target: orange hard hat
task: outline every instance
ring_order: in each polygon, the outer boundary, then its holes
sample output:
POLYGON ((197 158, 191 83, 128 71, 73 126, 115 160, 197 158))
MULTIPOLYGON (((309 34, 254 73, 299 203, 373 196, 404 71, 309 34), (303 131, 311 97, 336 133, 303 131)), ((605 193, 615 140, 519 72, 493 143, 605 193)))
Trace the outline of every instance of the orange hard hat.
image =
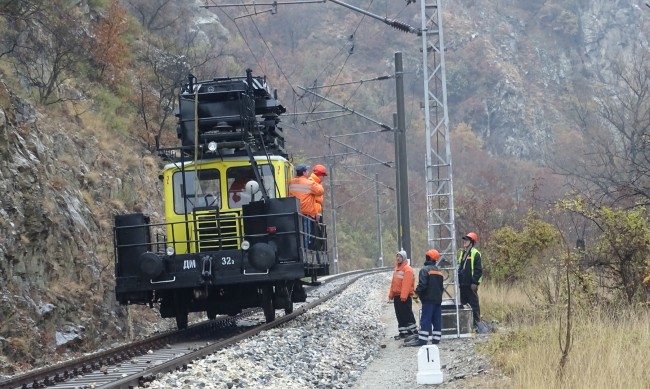
POLYGON ((470 232, 464 236, 463 239, 468 239, 475 243, 478 241, 478 237, 476 233, 472 232, 470 232))
POLYGON ((438 251, 434 249, 431 249, 426 252, 426 256, 431 259, 435 261, 437 261, 439 258, 439 253, 438 251))
POLYGON ((318 164, 314 166, 313 169, 314 174, 320 175, 327 176, 327 172, 326 167, 320 164, 318 164))

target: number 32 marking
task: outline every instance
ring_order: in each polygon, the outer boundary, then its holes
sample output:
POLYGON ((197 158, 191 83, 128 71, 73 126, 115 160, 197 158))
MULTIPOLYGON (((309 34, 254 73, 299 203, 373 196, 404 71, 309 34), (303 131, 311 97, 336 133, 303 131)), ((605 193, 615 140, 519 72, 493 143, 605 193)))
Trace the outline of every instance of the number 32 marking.
POLYGON ((222 265, 234 265, 234 261, 231 257, 227 256, 229 257, 221 257, 222 265))

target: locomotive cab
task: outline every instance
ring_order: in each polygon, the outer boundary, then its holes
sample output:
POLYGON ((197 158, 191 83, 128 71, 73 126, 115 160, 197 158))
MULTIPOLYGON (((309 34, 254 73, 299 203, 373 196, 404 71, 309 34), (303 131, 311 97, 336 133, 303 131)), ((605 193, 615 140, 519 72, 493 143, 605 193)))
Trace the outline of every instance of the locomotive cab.
POLYGON ((196 92, 181 94, 181 100, 194 96, 195 104, 203 102, 210 108, 197 113, 210 116, 195 129, 194 136, 204 140, 202 147, 187 147, 183 134, 189 122, 187 118, 179 117, 182 146, 161 173, 164 199, 164 221, 157 222, 142 214, 119 215, 115 217, 116 297, 120 304, 159 304, 161 317, 175 317, 179 328, 186 328, 189 312, 205 312, 210 320, 218 314, 234 315, 246 308, 261 307, 268 322, 274 320, 276 309, 284 309, 286 313, 293 311, 293 302, 304 302, 306 298, 302 279, 329 274, 326 228, 322 223, 311 229, 318 232, 305 239, 299 201, 293 197, 287 197, 289 182, 293 174, 292 165, 278 148, 272 153, 251 141, 252 128, 258 130, 263 147, 268 141, 261 133, 272 137, 278 133, 276 118, 270 125, 268 118, 253 115, 247 119, 243 108, 239 120, 233 120, 233 106, 230 100, 224 112, 229 121, 227 126, 220 126, 219 108, 220 100, 209 93, 238 95, 240 104, 250 104, 268 116, 269 106, 278 106, 277 102, 262 91, 268 90, 265 84, 259 88, 262 78, 253 83, 249 72, 247 90, 241 93, 243 79, 213 79, 209 83, 223 82, 224 88, 203 89, 202 83, 187 85, 183 89, 196 92), (223 141, 205 148, 205 142, 223 141), (227 127, 224 139, 220 138, 221 129, 227 127))

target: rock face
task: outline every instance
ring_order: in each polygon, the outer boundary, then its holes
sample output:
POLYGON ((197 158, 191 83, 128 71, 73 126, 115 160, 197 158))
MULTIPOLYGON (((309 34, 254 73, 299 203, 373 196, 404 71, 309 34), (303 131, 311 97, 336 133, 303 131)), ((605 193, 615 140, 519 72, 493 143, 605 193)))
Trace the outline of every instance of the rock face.
MULTIPOLYGON (((148 310, 132 317, 128 311, 116 305, 113 294, 112 219, 115 213, 142 211, 155 217, 160 211, 156 158, 133 142, 116 145, 107 144, 114 138, 125 138, 124 134, 100 134, 73 114, 66 120, 58 121, 37 110, 0 83, 0 375, 15 372, 17 362, 28 364, 50 360, 55 351, 88 350, 109 339, 123 339, 138 334, 148 310)), ((571 130, 572 103, 578 97, 588 99, 597 85, 608 82, 611 61, 632 57, 640 44, 648 44, 650 12, 641 2, 594 0, 559 0, 542 2, 534 0, 464 0, 457 2, 445 2, 444 25, 447 50, 447 71, 451 126, 465 121, 483 138, 487 149, 494 154, 534 159, 541 158, 545 144, 551 143, 557 132, 571 130)), ((290 28, 285 39, 276 37, 277 47, 285 43, 285 53, 310 57, 305 42, 314 42, 312 34, 340 34, 341 30, 328 14, 314 18, 305 7, 305 16, 284 24, 290 28)), ((191 24, 202 40, 233 38, 215 16, 204 13, 191 24)), ((370 66, 391 68, 390 62, 358 61, 370 66)), ((271 34, 276 30, 266 29, 264 34, 271 34)))
MULTIPOLYGON (((21 98, 0 80, 0 374, 13 374, 18 369, 50 362, 70 351, 87 351, 149 332, 159 325, 166 328, 154 310, 117 306, 114 295, 113 216, 119 213, 145 212, 155 220, 161 215, 162 199, 158 180, 159 159, 134 138, 100 123, 97 129, 98 116, 66 111, 66 104, 57 104, 52 116, 45 106, 40 111, 21 98)), ((197 32, 198 44, 208 45, 209 41, 229 39, 230 35, 213 13, 189 14, 204 2, 196 1, 194 6, 180 1, 169 6, 188 15, 190 33, 197 32)), ((81 21, 88 22, 95 16, 86 2, 80 1, 76 10, 81 21)), ((17 78, 20 88, 32 87, 25 79, 17 78)), ((185 65, 185 56, 179 57, 172 65, 185 65)), ((81 30, 91 31, 90 23, 81 30)), ((93 101, 84 101, 92 108, 93 101)))
POLYGON ((640 43, 647 43, 650 9, 643 9, 633 2, 596 0, 592 1, 562 0, 541 2, 535 1, 498 1, 475 0, 446 3, 444 28, 446 33, 448 84, 452 123, 466 122, 483 137, 487 148, 493 153, 534 159, 541 158, 544 143, 552 142, 558 131, 566 131, 574 127, 572 107, 577 98, 589 99, 601 84, 609 82, 611 62, 634 56, 640 43))
MULTIPOLYGON (((11 362, 30 363, 48 359, 48 354, 56 350, 84 350, 110 338, 122 339, 129 325, 125 309, 118 307, 112 294, 113 262, 111 239, 112 214, 126 210, 123 204, 124 192, 134 184, 118 177, 126 166, 119 166, 119 156, 103 149, 95 137, 82 135, 74 122, 57 123, 45 118, 30 105, 13 94, 4 84, 0 84, 0 244, 0 351, 0 357, 9 363, 1 363, 0 373, 12 373, 11 362)), ((143 198, 157 200, 156 182, 145 181, 141 186, 143 198)), ((141 171, 136 174, 142 177, 156 177, 140 162, 141 171)), ((137 206, 154 211, 150 204, 138 202, 137 206)))

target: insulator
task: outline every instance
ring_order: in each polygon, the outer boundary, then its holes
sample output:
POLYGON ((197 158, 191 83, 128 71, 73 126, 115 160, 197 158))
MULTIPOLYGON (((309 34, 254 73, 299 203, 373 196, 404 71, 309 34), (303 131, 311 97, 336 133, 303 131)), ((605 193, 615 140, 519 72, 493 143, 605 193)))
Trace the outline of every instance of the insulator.
POLYGON ((405 23, 402 22, 398 20, 388 20, 388 23, 393 27, 404 32, 410 32, 414 31, 414 28, 405 23))

